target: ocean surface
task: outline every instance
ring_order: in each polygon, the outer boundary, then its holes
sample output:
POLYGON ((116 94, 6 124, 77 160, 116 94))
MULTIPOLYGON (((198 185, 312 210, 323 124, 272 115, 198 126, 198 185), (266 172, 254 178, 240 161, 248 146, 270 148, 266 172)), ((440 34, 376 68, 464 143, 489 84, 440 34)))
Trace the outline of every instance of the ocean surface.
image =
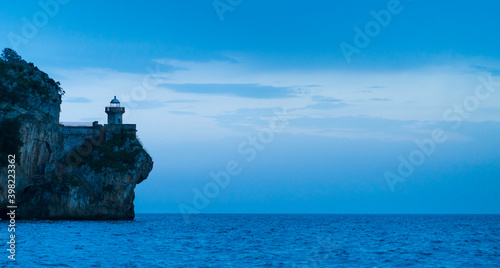
POLYGON ((16 263, 7 259, 7 221, 1 221, 5 230, 2 236, 5 241, 1 266, 6 267, 500 267, 500 215, 321 215, 235 214, 193 215, 187 221, 180 215, 170 214, 137 214, 135 221, 18 221, 16 228, 16 263))

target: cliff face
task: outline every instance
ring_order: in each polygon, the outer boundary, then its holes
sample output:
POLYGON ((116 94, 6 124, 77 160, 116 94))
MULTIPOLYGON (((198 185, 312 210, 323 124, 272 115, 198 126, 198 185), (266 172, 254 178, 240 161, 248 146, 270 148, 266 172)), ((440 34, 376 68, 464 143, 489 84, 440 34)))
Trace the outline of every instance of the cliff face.
MULTIPOLYGON (((134 190, 136 185, 146 179, 153 166, 152 160, 136 137, 134 130, 117 127, 97 125, 91 128, 76 128, 59 126, 59 118, 62 90, 57 83, 31 64, 16 57, 9 56, 4 54, 0 62, 0 132, 5 134, 0 139, 0 170, 2 178, 0 185, 0 207, 4 208, 8 205, 7 170, 7 154, 16 154, 16 193, 17 217, 25 219, 89 219, 93 220, 134 219, 134 190)), ((0 216, 5 217, 4 211, 0 211, 0 216)))

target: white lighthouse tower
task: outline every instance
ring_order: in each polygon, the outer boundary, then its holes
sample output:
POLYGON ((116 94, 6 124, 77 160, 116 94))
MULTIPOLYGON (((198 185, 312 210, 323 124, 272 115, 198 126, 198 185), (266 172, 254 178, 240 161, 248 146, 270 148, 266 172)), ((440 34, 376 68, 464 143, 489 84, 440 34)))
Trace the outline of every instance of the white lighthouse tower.
POLYGON ((118 99, 117 100, 115 95, 114 97, 115 98, 111 100, 110 105, 109 107, 105 107, 105 111, 108 115, 108 119, 107 123, 111 125, 113 124, 118 125, 123 124, 122 117, 122 116, 125 111, 125 107, 120 107, 120 103, 118 99))

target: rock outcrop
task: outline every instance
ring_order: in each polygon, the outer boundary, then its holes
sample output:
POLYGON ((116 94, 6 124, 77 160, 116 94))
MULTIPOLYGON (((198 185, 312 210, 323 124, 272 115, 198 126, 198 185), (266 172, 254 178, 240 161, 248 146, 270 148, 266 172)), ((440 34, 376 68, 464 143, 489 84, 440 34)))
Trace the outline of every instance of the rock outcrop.
POLYGON ((5 209, 8 204, 7 163, 8 155, 15 154, 16 193, 17 217, 24 219, 77 219, 100 220, 118 220, 133 219, 135 215, 133 202, 135 186, 147 178, 153 166, 153 161, 136 137, 135 129, 122 128, 118 126, 94 124, 94 127, 80 128, 65 127, 59 124, 61 97, 64 93, 59 84, 32 64, 24 61, 13 51, 5 49, 0 60, 0 145, 0 217, 6 217, 5 209))

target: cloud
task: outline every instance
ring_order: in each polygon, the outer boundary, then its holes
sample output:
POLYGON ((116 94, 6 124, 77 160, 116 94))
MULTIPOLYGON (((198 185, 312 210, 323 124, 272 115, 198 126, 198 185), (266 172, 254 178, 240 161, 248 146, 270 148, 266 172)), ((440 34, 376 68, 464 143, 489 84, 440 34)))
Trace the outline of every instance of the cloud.
POLYGON ((171 73, 177 71, 185 71, 189 70, 188 68, 175 66, 167 64, 161 64, 161 68, 157 67, 156 73, 171 73))
MULTIPOLYGON (((189 54, 189 53, 181 55, 177 52, 174 57, 165 58, 154 60, 157 62, 162 64, 176 67, 184 63, 189 62, 193 63, 195 62, 200 63, 215 62, 213 61, 220 62, 226 62, 230 63, 235 64, 239 63, 239 61, 233 57, 224 54, 219 52, 207 52, 209 53, 199 54, 201 53, 189 54)), ((183 52, 186 52, 186 49, 183 49, 183 52)))
POLYGON ((491 75, 495 76, 499 76, 500 74, 500 68, 495 68, 489 67, 478 65, 473 65, 471 67, 481 72, 484 72, 491 73, 491 75))
POLYGON ((408 121, 377 118, 366 117, 360 116, 344 116, 346 117, 326 118, 321 118, 303 117, 289 120, 294 122, 290 124, 302 128, 317 128, 319 127, 327 129, 341 128, 358 129, 386 130, 407 127, 415 124, 420 121, 412 120, 406 120, 408 121))
POLYGON ((158 108, 162 107, 166 105, 165 102, 160 101, 156 100, 146 100, 144 101, 133 101, 129 103, 124 103, 124 106, 128 107, 131 109, 139 110, 152 109, 158 108))
POLYGON ((93 101, 89 99, 84 97, 66 97, 62 100, 65 102, 72 103, 89 103, 93 101))
POLYGON ((307 116, 289 119, 289 128, 292 128, 294 133, 301 134, 316 135, 360 139, 404 140, 413 140, 419 137, 425 137, 429 136, 432 130, 439 124, 435 122, 425 122, 414 120, 396 120, 372 117, 356 116, 349 116, 324 118, 308 117, 307 116))
POLYGON ((301 110, 306 109, 313 109, 322 110, 335 109, 345 107, 347 106, 347 104, 340 102, 341 103, 327 102, 319 102, 319 103, 307 105, 306 107, 302 108, 301 109, 301 110))
POLYGON ((377 101, 391 101, 391 99, 387 98, 373 98, 370 100, 377 101))
MULTIPOLYGON (((368 139, 392 141, 413 141, 418 138, 424 138, 429 137, 434 129, 438 127, 445 129, 445 124, 441 122, 410 120, 397 120, 374 117, 354 116, 332 117, 319 117, 301 116, 293 113, 293 110, 289 110, 290 114, 287 132, 298 135, 337 137, 353 139, 368 139)), ((213 117, 219 126, 239 132, 251 132, 267 126, 277 110, 276 108, 259 108, 257 109, 243 109, 213 117)), ((459 133, 450 133, 450 137, 456 140, 464 140, 465 137, 459 133)))
POLYGON ((335 109, 344 107, 348 106, 341 99, 331 98, 333 97, 317 96, 313 96, 311 99, 317 103, 310 104, 302 108, 294 109, 291 110, 293 111, 310 109, 319 110, 324 110, 335 109))
POLYGON ((177 115, 197 115, 197 114, 193 112, 179 111, 168 111, 169 113, 177 115))
POLYGON ((320 102, 330 102, 335 103, 342 102, 342 100, 330 97, 320 96, 314 96, 311 98, 315 101, 320 102))
POLYGON ((170 103, 187 103, 200 102, 196 100, 171 100, 169 101, 168 101, 163 102, 167 104, 170 103))
POLYGON ((228 128, 239 131, 252 131, 259 127, 263 127, 269 124, 269 121, 277 112, 282 110, 279 108, 260 108, 250 109, 246 108, 244 109, 239 109, 235 111, 225 113, 221 115, 216 116, 212 116, 209 118, 214 118, 219 126, 224 128, 228 128))
POLYGON ((439 121, 397 120, 374 117, 354 116, 343 116, 345 117, 328 118, 302 117, 290 118, 288 128, 290 133, 299 134, 346 138, 351 139, 366 139, 390 141, 403 141, 413 145, 416 140, 432 139, 433 132, 437 129, 441 129, 447 137, 447 141, 460 142, 470 142, 476 140, 491 140, 493 144, 496 136, 490 134, 500 132, 500 122, 489 121, 479 122, 470 122, 464 121, 459 129, 454 130, 449 122, 439 121))
POLYGON ((295 97, 297 91, 290 87, 278 87, 255 84, 163 84, 163 86, 176 92, 185 93, 201 94, 222 95, 237 96, 237 97, 262 99, 271 98, 288 98, 295 97))

